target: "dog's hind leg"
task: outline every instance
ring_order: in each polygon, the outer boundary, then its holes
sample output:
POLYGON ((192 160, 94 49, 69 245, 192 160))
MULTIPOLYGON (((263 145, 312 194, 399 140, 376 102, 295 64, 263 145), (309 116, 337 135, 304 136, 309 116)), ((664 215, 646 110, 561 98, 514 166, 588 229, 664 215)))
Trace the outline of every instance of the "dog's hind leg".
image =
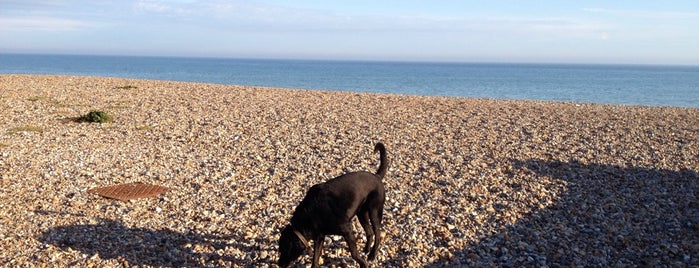
POLYGON ((360 223, 365 233, 366 237, 366 243, 363 251, 366 253, 369 253, 371 247, 372 241, 374 238, 374 232, 372 227, 370 224, 369 210, 365 210, 360 212, 357 216, 360 223))
POLYGON ((376 209, 375 208, 370 210, 370 219, 373 229, 375 239, 371 252, 368 257, 369 260, 373 261, 375 258, 379 249, 381 242, 381 235, 380 231, 382 223, 383 210, 381 206, 380 208, 376 209))
POLYGON ((358 251, 356 243, 356 239, 355 237, 352 233, 351 229, 347 228, 349 229, 342 234, 347 243, 348 246, 350 250, 351 255, 354 260, 358 262, 361 268, 365 268, 368 267, 366 260, 361 257, 358 251))

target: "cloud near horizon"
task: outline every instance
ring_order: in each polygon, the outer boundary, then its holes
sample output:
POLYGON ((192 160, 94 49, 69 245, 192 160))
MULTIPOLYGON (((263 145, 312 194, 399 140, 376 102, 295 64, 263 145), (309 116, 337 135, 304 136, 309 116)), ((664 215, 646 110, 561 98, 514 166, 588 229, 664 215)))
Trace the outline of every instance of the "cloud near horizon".
POLYGON ((651 19, 695 19, 699 18, 699 12, 692 12, 670 11, 656 11, 658 10, 651 11, 629 10, 608 9, 602 8, 583 8, 583 10, 589 12, 594 13, 607 14, 617 16, 633 17, 637 17, 651 19))
POLYGON ((71 19, 47 17, 31 17, 9 18, 0 18, 0 31, 45 31, 54 32, 77 31, 98 27, 93 22, 71 19))

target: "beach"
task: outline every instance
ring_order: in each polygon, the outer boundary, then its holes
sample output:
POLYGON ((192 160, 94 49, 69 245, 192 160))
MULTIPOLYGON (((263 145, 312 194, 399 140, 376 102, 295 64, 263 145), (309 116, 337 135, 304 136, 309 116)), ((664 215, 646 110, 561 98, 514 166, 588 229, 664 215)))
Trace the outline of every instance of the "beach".
MULTIPOLYGON (((279 231, 287 223, 294 209, 311 186, 350 171, 376 171, 379 156, 372 151, 377 141, 386 144, 391 165, 384 182, 387 190, 383 229, 384 242, 372 267, 540 266, 650 266, 687 267, 699 264, 699 108, 606 105, 582 103, 459 98, 254 87, 116 78, 0 74, 0 266, 23 267, 227 266, 238 267, 276 267, 279 231), (172 189, 158 197, 121 202, 86 192, 93 188, 132 182, 160 185, 172 189), (103 124, 81 122, 76 119, 94 109, 108 111, 115 120, 103 124)), ((327 267, 356 267, 341 237, 326 237, 323 265, 327 267)), ((360 247, 365 243, 362 229, 355 223, 360 247)), ((308 253, 298 263, 310 266, 308 253)))

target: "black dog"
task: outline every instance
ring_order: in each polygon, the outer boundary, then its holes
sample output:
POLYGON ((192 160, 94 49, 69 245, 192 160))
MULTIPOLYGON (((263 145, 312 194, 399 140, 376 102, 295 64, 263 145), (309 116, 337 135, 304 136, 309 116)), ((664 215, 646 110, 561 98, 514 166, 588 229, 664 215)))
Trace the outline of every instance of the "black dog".
POLYGON ((367 261, 360 256, 356 244, 356 239, 352 233, 351 221, 356 214, 366 234, 367 242, 363 252, 368 253, 370 248, 369 260, 374 260, 381 242, 381 236, 380 231, 385 199, 385 191, 382 179, 386 174, 388 167, 386 149, 382 143, 377 143, 374 150, 380 152, 380 165, 375 175, 369 172, 356 172, 348 173, 311 187, 304 198, 295 210, 289 224, 282 229, 279 242, 280 257, 277 265, 286 267, 303 253, 304 249, 312 250, 308 240, 314 240, 312 267, 318 267, 318 262, 322 249, 325 235, 342 235, 346 241, 350 250, 352 258, 359 263, 360 267, 367 267, 367 261), (373 247, 369 247, 373 238, 373 247))

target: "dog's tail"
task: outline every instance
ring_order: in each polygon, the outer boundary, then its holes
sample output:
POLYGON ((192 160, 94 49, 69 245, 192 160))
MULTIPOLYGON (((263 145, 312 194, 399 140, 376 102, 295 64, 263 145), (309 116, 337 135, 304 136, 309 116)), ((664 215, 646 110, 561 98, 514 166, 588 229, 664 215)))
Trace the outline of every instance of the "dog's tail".
POLYGON ((380 154, 380 164, 378 170, 376 171, 376 175, 377 175, 382 179, 384 178, 387 172, 389 163, 387 157, 386 149, 385 148, 384 144, 379 142, 375 145, 374 152, 379 152, 380 154))

